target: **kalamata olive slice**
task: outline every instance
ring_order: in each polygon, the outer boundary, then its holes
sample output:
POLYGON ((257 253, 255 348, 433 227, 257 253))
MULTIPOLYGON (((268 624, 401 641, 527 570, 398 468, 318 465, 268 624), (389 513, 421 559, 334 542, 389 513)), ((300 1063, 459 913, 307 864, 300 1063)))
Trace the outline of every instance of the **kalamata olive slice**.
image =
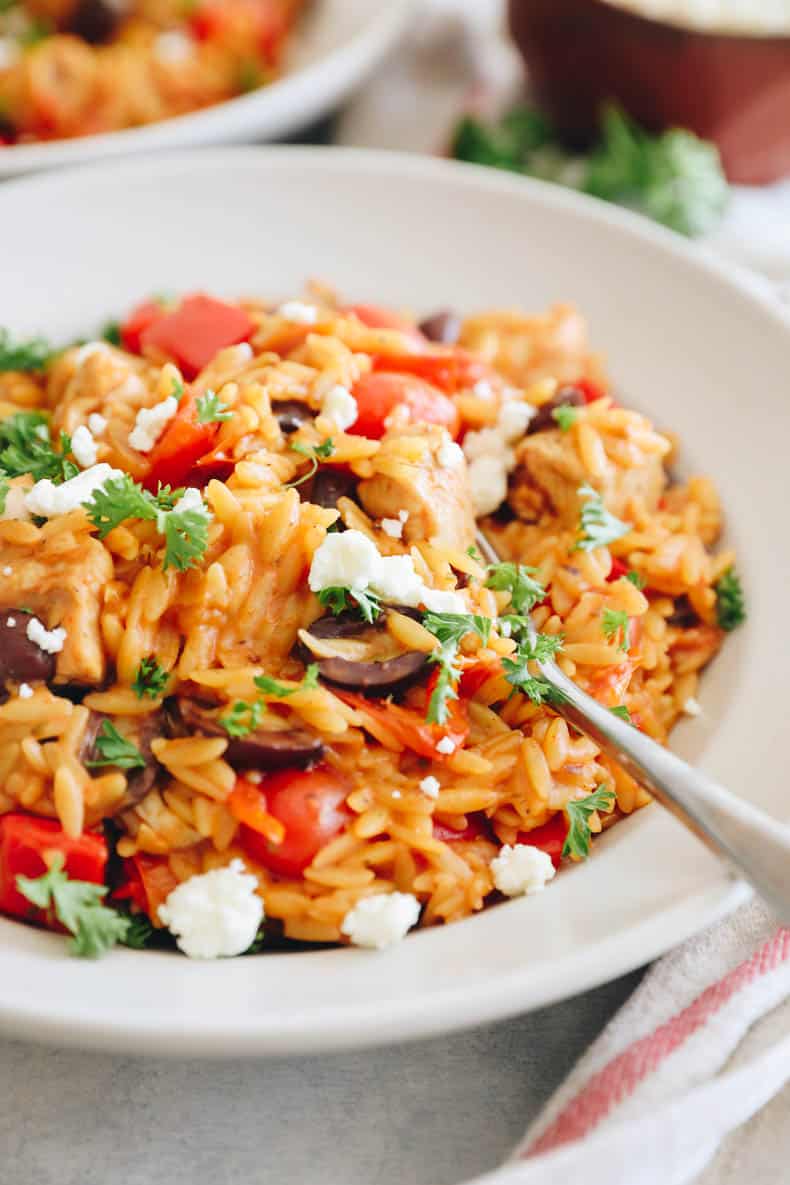
POLYGON ((296 400, 278 400, 272 402, 272 411, 277 419, 281 431, 287 435, 293 434, 306 422, 314 418, 314 414, 306 403, 296 400))
POLYGON ((65 31, 73 34, 92 44, 101 44, 111 40, 118 29, 122 19, 124 4, 113 3, 108 0, 78 0, 65 31))
POLYGON ((541 407, 529 422, 527 428, 527 434, 531 434, 552 429, 558 426, 552 413, 559 407, 568 406, 581 407, 585 405, 583 393, 573 386, 564 386, 557 392, 555 396, 541 407))
POLYGON ((684 629, 691 628, 699 624, 700 619, 688 598, 685 594, 676 598, 674 610, 672 614, 666 619, 667 625, 678 628, 684 629))
POLYGON ((462 326, 461 319, 457 314, 450 310, 441 310, 420 322, 418 327, 422 334, 431 341, 452 346, 459 340, 462 326))
MULTIPOLYGON (((381 697, 402 692, 422 677, 429 664, 428 654, 420 651, 407 651, 402 654, 380 660, 361 661, 339 655, 318 657, 317 661, 319 676, 327 682, 373 697, 381 697)), ((361 623, 356 615, 344 613, 336 617, 327 616, 314 622, 308 631, 304 631, 296 648, 297 656, 305 663, 315 662, 317 656, 310 648, 309 640, 312 635, 321 644, 335 639, 341 643, 372 636, 385 629, 385 614, 372 625, 361 623)), ((406 606, 398 608, 398 612, 419 620, 419 612, 406 606)))
POLYGON ((353 475, 342 470, 329 466, 321 466, 312 481, 301 487, 305 490, 304 499, 312 503, 328 509, 336 509, 340 497, 348 497, 353 498, 356 490, 357 480, 353 475))
POLYGON ((229 737, 226 730, 209 706, 190 699, 181 698, 169 708, 170 729, 178 735, 197 733, 205 735, 228 737, 228 746, 223 757, 235 768, 271 771, 287 768, 306 768, 320 761, 324 753, 324 746, 321 739, 302 728, 290 728, 279 730, 259 728, 245 737, 229 737))
POLYGON ((27 611, 14 608, 0 611, 0 685, 7 680, 31 683, 38 681, 50 682, 54 677, 56 665, 55 655, 45 651, 36 643, 28 638, 27 631, 28 624, 34 615, 27 611))
POLYGON ((124 717, 119 726, 117 719, 91 710, 80 749, 79 758, 86 764, 100 758, 101 754, 97 747, 96 742, 105 721, 109 720, 125 738, 137 747, 146 763, 143 767, 125 770, 127 788, 119 809, 125 809, 140 802, 156 783, 159 767, 152 751, 151 744, 154 739, 163 735, 166 728, 165 713, 161 709, 138 717, 124 717))

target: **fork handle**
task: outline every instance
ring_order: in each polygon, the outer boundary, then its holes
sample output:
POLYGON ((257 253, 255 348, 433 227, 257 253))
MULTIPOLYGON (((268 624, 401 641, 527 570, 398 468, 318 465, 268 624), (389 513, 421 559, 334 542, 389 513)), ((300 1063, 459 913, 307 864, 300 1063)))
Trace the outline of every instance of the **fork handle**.
POLYGON ((602 749, 671 811, 737 873, 749 882, 772 909, 783 924, 790 925, 790 829, 719 785, 674 754, 611 713, 567 678, 554 662, 539 663, 543 675, 562 695, 562 701, 552 705, 560 715, 598 743, 602 749))

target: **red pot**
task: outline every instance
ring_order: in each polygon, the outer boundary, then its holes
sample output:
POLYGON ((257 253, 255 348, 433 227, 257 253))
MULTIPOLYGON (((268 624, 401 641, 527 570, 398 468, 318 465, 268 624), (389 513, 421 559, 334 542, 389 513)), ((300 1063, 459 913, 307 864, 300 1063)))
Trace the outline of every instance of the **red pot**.
POLYGON ((607 98, 616 100, 639 122, 652 130, 681 125, 718 144, 729 179, 746 184, 768 183, 790 172, 790 36, 750 36, 746 34, 699 31, 634 15, 602 0, 508 0, 511 32, 528 68, 536 96, 553 118, 560 132, 571 144, 582 145, 594 137, 599 107, 607 98))

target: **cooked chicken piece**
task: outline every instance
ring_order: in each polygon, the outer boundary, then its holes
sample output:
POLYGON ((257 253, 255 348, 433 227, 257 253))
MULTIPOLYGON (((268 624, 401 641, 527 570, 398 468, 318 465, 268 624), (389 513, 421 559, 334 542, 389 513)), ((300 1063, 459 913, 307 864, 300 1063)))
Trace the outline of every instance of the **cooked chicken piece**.
POLYGON ((103 588, 112 578, 113 566, 110 554, 98 540, 82 536, 73 550, 61 553, 52 545, 59 542, 59 536, 53 536, 51 541, 35 546, 0 544, 0 569, 4 573, 0 582, 0 611, 13 615, 13 610, 30 610, 49 631, 61 626, 65 631, 62 649, 55 653, 56 671, 54 682, 59 684, 98 685, 104 680, 105 660, 100 636, 99 615, 103 588))
POLYGON ((460 344, 481 355, 516 386, 523 387, 546 377, 562 382, 571 382, 584 376, 600 382, 603 376, 599 359, 590 351, 586 321, 572 305, 556 304, 542 315, 528 316, 516 310, 497 310, 467 319, 462 326, 460 344))
POLYGON ((517 467, 511 479, 508 502, 517 515, 526 521, 535 521, 544 514, 556 514, 567 527, 575 526, 578 521, 581 501, 576 491, 588 480, 602 495, 607 509, 616 516, 628 518, 627 510, 632 499, 639 498, 649 511, 654 511, 666 485, 666 477, 661 458, 657 455, 647 458, 642 466, 626 468, 609 462, 602 477, 591 480, 571 437, 559 431, 544 431, 525 438, 517 452, 517 467))
POLYGON ((136 408, 150 403, 148 388, 143 379, 148 369, 145 364, 103 342, 92 342, 84 346, 66 350, 52 365, 47 386, 47 400, 52 410, 52 427, 54 434, 61 430, 71 433, 81 424, 86 423, 90 413, 98 413, 111 421, 119 417, 130 425, 134 422, 136 408))
POLYGON ((474 542, 475 524, 468 486, 465 458, 459 446, 452 442, 444 428, 421 426, 418 433, 413 429, 395 428, 382 439, 381 448, 372 460, 375 475, 359 483, 358 495, 366 512, 374 518, 403 521, 403 511, 406 515, 402 537, 408 544, 425 540, 440 546, 464 550, 474 542))

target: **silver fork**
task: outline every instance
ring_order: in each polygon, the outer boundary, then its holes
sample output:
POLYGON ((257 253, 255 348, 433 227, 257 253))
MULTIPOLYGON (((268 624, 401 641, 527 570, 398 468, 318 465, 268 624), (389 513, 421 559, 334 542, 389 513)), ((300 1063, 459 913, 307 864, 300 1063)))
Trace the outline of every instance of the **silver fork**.
MULTIPOLYGON (((553 660, 535 663, 541 675, 557 694, 551 705, 566 720, 595 741, 607 755, 615 760, 740 876, 749 882, 784 924, 790 924, 790 829, 718 784, 605 708, 568 678, 553 660)), ((477 548, 487 563, 499 563, 499 555, 481 531, 477 531, 477 548)), ((530 624, 531 638, 537 636, 534 627, 530 624)))

